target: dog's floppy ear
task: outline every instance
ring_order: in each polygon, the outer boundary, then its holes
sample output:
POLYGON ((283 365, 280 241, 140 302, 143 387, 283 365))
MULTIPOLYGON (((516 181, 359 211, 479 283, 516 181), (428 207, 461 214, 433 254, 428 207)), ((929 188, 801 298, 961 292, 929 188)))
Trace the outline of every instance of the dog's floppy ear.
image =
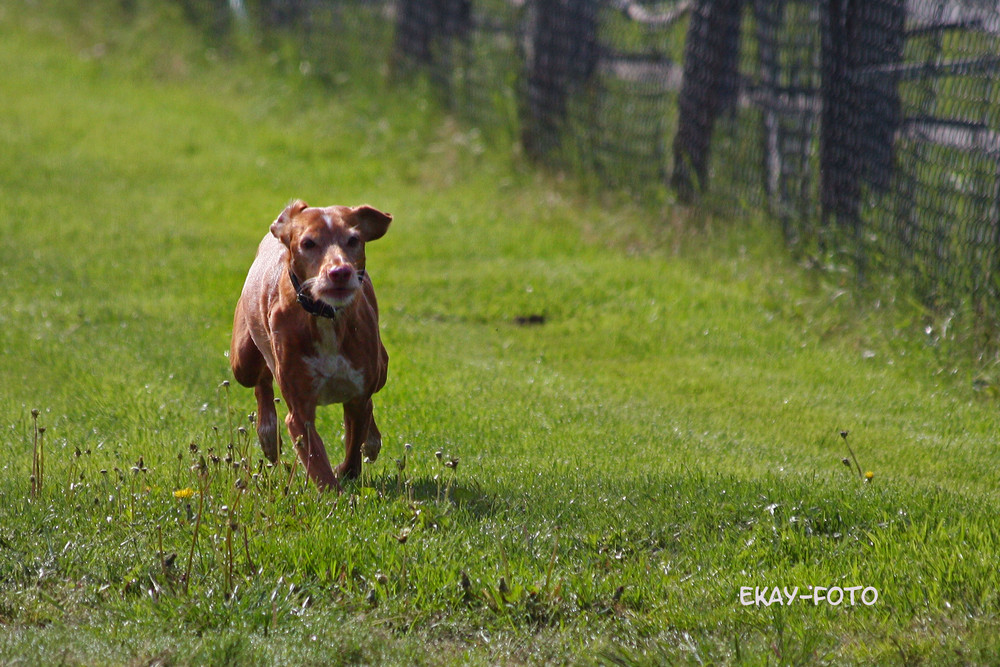
POLYGON ((283 243, 287 246, 290 241, 290 222, 308 206, 306 203, 300 200, 295 200, 285 208, 275 221, 270 225, 270 232, 283 243))
POLYGON ((373 241, 378 239, 385 235, 392 220, 392 216, 379 210, 367 205, 363 205, 350 209, 354 220, 353 225, 360 231, 364 241, 373 241))

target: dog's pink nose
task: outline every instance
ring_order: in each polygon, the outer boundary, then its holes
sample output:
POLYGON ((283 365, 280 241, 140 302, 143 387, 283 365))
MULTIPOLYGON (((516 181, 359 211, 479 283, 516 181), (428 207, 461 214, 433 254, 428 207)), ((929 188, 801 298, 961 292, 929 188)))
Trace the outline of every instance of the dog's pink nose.
POLYGON ((342 264, 329 269, 327 273, 329 279, 336 284, 342 284, 348 282, 353 274, 353 270, 350 265, 342 264))

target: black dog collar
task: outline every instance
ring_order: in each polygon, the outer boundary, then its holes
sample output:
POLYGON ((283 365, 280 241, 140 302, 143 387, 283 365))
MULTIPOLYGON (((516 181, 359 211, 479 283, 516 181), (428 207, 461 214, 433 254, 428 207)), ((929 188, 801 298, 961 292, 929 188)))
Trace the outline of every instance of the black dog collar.
MULTIPOLYGON (((311 297, 290 267, 289 266, 288 272, 292 285, 296 292, 296 297, 298 302, 309 314, 334 320, 342 309, 317 300, 311 297)), ((366 274, 364 270, 357 271, 359 281, 363 281, 366 274)))

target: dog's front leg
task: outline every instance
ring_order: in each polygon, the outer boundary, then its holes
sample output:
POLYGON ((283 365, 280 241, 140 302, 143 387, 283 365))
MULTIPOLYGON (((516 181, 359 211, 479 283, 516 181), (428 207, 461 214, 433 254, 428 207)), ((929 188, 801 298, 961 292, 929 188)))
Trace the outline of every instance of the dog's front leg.
POLYGON ((362 459, 362 447, 368 438, 369 428, 373 418, 373 404, 370 397, 365 397, 344 404, 345 446, 345 459, 338 467, 339 475, 349 479, 355 478, 361 473, 362 459))
POLYGON ((315 407, 290 404, 286 424, 297 454, 307 473, 320 490, 327 490, 334 489, 340 492, 341 488, 338 480, 331 466, 323 443, 315 427, 315 407))

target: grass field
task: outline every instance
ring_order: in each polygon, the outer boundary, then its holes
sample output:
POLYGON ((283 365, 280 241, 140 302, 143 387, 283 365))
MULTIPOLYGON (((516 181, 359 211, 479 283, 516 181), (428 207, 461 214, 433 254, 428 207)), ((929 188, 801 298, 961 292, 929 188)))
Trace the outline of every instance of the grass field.
MULTIPOLYGON (((796 267, 766 224, 581 194, 571 183, 536 171, 433 108, 419 86, 390 85, 371 73, 350 70, 328 87, 315 82, 285 55, 209 49, 171 10, 142 3, 134 10, 14 1, 0 6, 0 449, 0 664, 476 664, 557 662, 627 664, 995 663, 1000 651, 1000 459, 995 368, 971 362, 946 318, 936 320, 875 287, 864 290, 796 267), (370 203, 395 214, 390 234, 367 249, 379 295, 391 376, 375 407, 385 439, 382 457, 340 495, 319 495, 290 464, 264 468, 248 420, 253 392, 225 382, 232 310, 257 243, 276 214, 294 196, 318 205, 370 203), (763 604, 744 588, 799 588, 874 589, 878 599, 763 604)), ((339 408, 325 409, 318 426, 334 446, 340 435, 339 408)))

